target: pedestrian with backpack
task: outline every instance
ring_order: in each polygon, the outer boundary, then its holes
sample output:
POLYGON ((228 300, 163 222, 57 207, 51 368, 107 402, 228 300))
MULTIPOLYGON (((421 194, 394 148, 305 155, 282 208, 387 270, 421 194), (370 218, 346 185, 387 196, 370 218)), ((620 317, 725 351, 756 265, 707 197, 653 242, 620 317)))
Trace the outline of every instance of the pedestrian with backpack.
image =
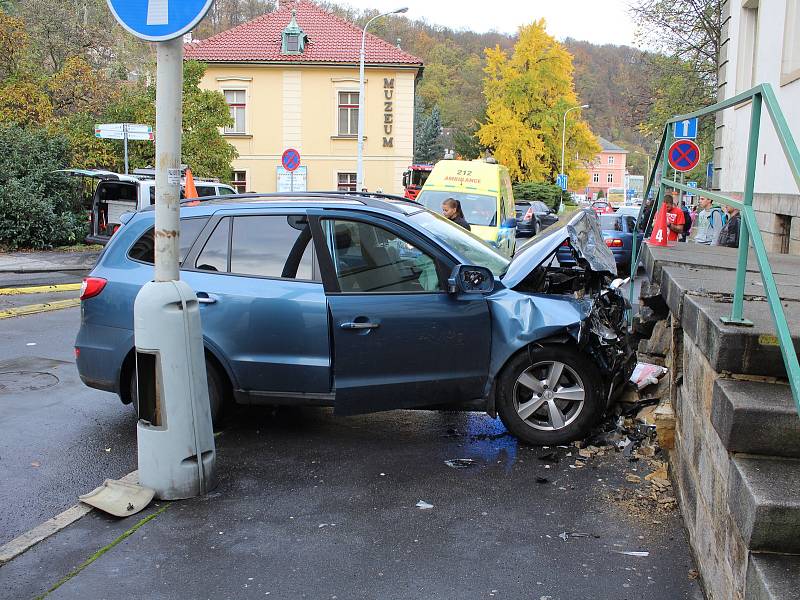
POLYGON ((694 242, 706 245, 712 245, 716 243, 719 234, 727 219, 725 213, 718 207, 714 207, 712 201, 702 196, 699 200, 700 210, 697 215, 697 221, 694 228, 695 230, 694 242))

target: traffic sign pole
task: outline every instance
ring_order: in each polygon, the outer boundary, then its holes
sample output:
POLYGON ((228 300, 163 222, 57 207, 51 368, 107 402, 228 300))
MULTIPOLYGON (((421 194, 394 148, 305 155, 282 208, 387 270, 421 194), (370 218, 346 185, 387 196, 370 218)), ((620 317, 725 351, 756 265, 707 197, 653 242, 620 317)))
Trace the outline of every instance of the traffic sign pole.
POLYGON ((181 37, 157 44, 156 136, 155 237, 155 281, 173 281, 179 279, 178 259, 179 237, 179 210, 181 173, 180 169, 182 110, 183 66, 183 42, 181 37))

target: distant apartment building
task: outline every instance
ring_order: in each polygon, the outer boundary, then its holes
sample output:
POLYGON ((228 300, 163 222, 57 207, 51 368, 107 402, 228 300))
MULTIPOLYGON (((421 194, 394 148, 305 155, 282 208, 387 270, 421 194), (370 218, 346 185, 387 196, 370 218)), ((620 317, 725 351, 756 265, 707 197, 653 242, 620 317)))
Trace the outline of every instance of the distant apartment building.
MULTIPOLYGON (((766 81, 772 85, 796 140, 800 139, 800 0, 725 0, 723 4, 723 29, 719 73, 718 100, 728 99, 766 81)), ((762 111, 754 205, 768 251, 780 253, 800 254, 800 192, 790 171, 766 110, 762 111)), ((715 170, 714 185, 716 189, 735 194, 743 192, 751 109, 750 103, 718 113, 715 143, 715 170)))
POLYGON ((601 137, 597 137, 602 149, 592 162, 586 166, 589 176, 589 182, 586 189, 571 190, 578 193, 585 193, 591 200, 600 196, 607 197, 609 189, 614 188, 622 189, 626 172, 626 161, 628 152, 622 148, 601 137))
MULTIPOLYGON (((234 184, 239 191, 275 192, 314 190, 335 190, 356 191, 357 134, 359 115, 359 57, 363 30, 306 0, 283 0, 279 9, 209 38, 187 44, 184 57, 208 64, 201 86, 225 94, 233 122, 222 133, 240 154, 233 164, 234 184), (282 153, 289 148, 300 152, 300 168, 290 173, 281 166, 282 153)), ((413 158, 414 100, 417 79, 422 75, 423 63, 418 58, 373 35, 367 33, 364 108, 364 184, 371 191, 381 189, 388 193, 403 194, 402 177, 413 158)))

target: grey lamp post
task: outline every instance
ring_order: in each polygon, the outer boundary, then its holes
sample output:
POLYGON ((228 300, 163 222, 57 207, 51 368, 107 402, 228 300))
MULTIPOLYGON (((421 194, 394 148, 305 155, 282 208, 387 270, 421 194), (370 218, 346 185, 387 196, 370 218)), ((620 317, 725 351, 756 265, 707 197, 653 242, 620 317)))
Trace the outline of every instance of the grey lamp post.
MULTIPOLYGON (((565 112, 563 116, 562 139, 561 167, 561 174, 566 176, 565 169, 565 144, 566 122, 567 114, 574 110, 581 109, 585 109, 591 106, 587 104, 573 107, 569 109, 565 112)), ((559 209, 559 213, 563 208, 563 191, 562 189, 561 201, 559 209)))
POLYGON ((363 154, 364 121, 365 120, 364 109, 365 77, 365 53, 366 35, 368 27, 377 19, 394 14, 406 13, 408 10, 407 6, 397 10, 377 15, 368 21, 363 30, 362 37, 360 55, 359 100, 357 154, 357 191, 359 192, 363 189, 364 185, 363 154))

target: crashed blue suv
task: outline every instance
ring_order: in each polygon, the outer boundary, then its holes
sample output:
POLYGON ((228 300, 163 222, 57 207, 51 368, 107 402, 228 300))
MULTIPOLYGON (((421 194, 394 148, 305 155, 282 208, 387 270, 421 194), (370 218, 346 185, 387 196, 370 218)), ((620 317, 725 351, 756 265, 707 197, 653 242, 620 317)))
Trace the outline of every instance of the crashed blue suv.
MULTIPOLYGON (((413 408, 481 410, 500 417, 510 432, 530 444, 561 444, 584 436, 627 382, 634 365, 634 355, 625 335, 625 302, 618 290, 614 262, 590 213, 580 213, 567 226, 524 245, 510 262, 466 230, 410 201, 363 195, 307 193, 298 195, 230 196, 181 207, 180 277, 194 289, 200 303, 212 415, 217 419, 230 404, 333 406, 337 416, 413 408), (569 238, 577 265, 567 268, 558 265, 554 253, 569 238)), ((75 355, 81 378, 88 386, 117 393, 124 403, 137 402, 132 307, 140 287, 154 277, 154 210, 146 209, 135 214, 113 237, 84 285, 75 355)))

